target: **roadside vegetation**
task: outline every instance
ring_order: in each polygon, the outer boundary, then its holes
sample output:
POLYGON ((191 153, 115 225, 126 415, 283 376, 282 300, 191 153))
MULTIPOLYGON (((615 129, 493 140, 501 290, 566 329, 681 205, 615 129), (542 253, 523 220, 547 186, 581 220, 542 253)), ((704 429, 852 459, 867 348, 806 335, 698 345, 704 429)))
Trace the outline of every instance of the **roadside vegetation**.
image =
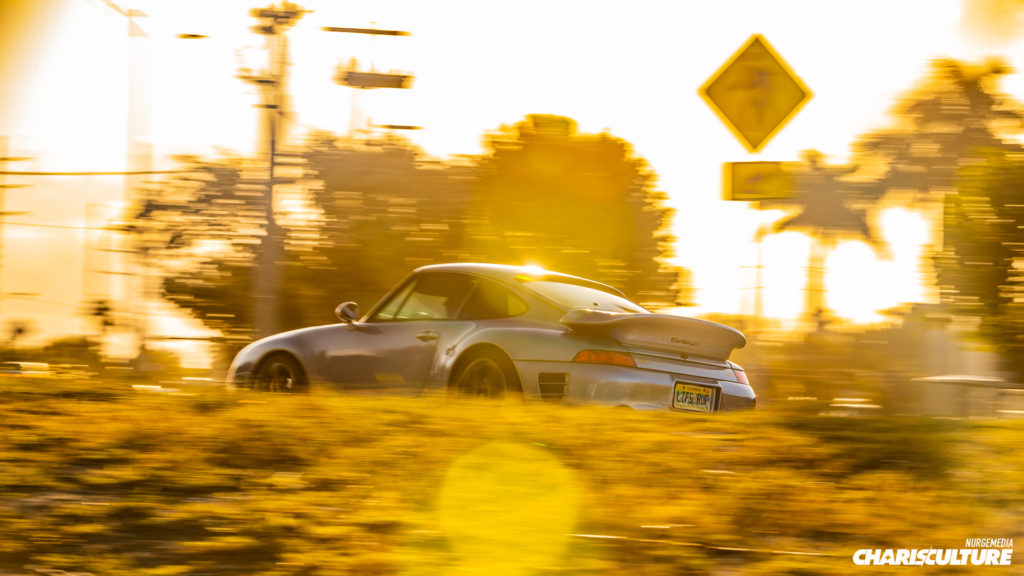
MULTIPOLYGON (((1019 450, 1024 428, 1022 420, 959 420, 819 417, 768 410, 711 417, 435 398, 358 397, 321 390, 294 396, 227 390, 211 385, 170 389, 130 383, 6 378, 0 382, 0 574, 170 575, 403 574, 834 574, 851 572, 853 552, 861 548, 961 548, 966 538, 1011 537, 1024 522, 1024 453, 1019 450)), ((877 568, 872 573, 903 572, 907 567, 877 568)), ((946 568, 960 574, 972 568, 946 568)))

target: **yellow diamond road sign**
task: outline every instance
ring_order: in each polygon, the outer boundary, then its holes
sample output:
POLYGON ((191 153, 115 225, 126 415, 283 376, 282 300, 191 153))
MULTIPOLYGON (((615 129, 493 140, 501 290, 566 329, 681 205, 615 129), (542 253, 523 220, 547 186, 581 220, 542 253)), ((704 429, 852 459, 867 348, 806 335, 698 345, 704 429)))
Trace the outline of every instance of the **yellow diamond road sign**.
POLYGON ((761 35, 754 35, 700 88, 699 93, 750 152, 757 152, 812 96, 810 91, 761 35))

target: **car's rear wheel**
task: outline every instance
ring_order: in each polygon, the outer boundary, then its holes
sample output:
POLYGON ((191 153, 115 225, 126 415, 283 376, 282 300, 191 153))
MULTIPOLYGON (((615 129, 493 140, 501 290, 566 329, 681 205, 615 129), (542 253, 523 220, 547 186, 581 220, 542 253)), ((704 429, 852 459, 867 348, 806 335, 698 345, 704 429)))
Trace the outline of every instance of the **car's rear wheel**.
POLYGON ((295 358, 287 354, 278 353, 270 356, 261 362, 253 385, 256 389, 277 392, 294 392, 305 391, 308 387, 308 382, 301 366, 295 358))
POLYGON ((488 350, 474 355, 461 365, 453 382, 455 391, 470 396, 490 398, 502 398, 521 394, 522 388, 517 373, 510 359, 498 351, 488 350))

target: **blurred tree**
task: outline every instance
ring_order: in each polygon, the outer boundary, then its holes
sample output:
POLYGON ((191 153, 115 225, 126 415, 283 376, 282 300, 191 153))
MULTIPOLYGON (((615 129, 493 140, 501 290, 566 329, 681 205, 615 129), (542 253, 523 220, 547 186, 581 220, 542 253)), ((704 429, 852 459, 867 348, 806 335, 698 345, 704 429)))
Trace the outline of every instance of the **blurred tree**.
POLYGON ((153 184, 139 192, 138 207, 129 229, 135 233, 138 254, 148 278, 151 273, 160 282, 159 294, 190 312, 207 326, 219 330, 230 338, 249 338, 252 325, 251 279, 254 259, 265 225, 263 208, 264 196, 259 183, 249 183, 242 179, 243 164, 238 160, 208 162, 193 158, 180 158, 185 170, 173 179, 153 184))
POLYGON ((956 194, 946 195, 944 214, 945 249, 935 257, 941 294, 960 313, 981 317, 979 333, 995 346, 1007 363, 1007 367, 1020 377, 1024 377, 1024 154, 993 151, 984 163, 967 166, 962 170, 956 194))
MULTIPOLYGON (((337 145, 335 136, 322 133, 314 135, 302 154, 307 164, 291 185, 278 185, 275 219, 285 231, 284 254, 278 267, 282 275, 278 324, 283 329, 334 322, 333 307, 345 300, 356 300, 368 308, 411 269, 421 265, 459 259, 452 232, 459 224, 470 192, 472 168, 426 161, 421 153, 403 140, 392 139, 372 145, 337 145)), ((211 162, 185 157, 185 173, 141 191, 133 226, 144 267, 160 277, 160 294, 226 336, 225 346, 251 339, 253 324, 251 284, 256 253, 266 226, 261 181, 245 179, 246 166, 239 160, 211 162)))
MULTIPOLYGON (((290 184, 277 186, 275 218, 285 231, 278 324, 284 329, 334 322, 333 309, 344 300, 359 301, 365 310, 412 269, 427 264, 456 261, 535 262, 608 282, 649 303, 674 303, 679 272, 663 265, 670 239, 663 230, 670 211, 663 206, 664 195, 652 189, 653 176, 642 162, 631 157, 627 143, 610 137, 551 133, 546 122, 571 126, 569 119, 536 116, 521 125, 523 140, 509 132, 491 136, 492 155, 447 163, 431 160, 404 139, 395 136, 360 143, 344 142, 327 133, 315 133, 300 153, 304 163, 290 184), (492 240, 494 234, 513 241, 492 240)), ((129 229, 135 233, 142 266, 160 277, 160 294, 226 336, 226 346, 252 338, 252 291, 255 255, 266 226, 261 180, 246 180, 247 165, 238 159, 211 162, 185 157, 183 173, 140 192, 135 217, 129 229)))
POLYGON ((1020 130, 1024 123, 1019 104, 998 92, 997 81, 1011 69, 996 60, 982 65, 971 65, 948 59, 933 61, 929 74, 917 89, 901 100, 892 112, 896 123, 895 127, 862 136, 855 144, 858 165, 866 171, 881 170, 883 175, 875 183, 880 192, 912 191, 916 200, 941 202, 944 196, 955 191, 956 180, 961 166, 984 159, 985 151, 993 149, 1012 150, 1021 147, 1004 139, 1006 135, 1020 130))
POLYGON ((141 352, 131 363, 135 371, 135 375, 140 377, 157 376, 162 379, 172 379, 181 377, 184 371, 181 365, 181 358, 173 352, 167 350, 155 349, 148 347, 141 352))
POLYGON ((827 255, 841 238, 863 239, 879 253, 884 246, 872 232, 867 222, 867 211, 878 198, 877 192, 871 187, 845 178, 856 170, 855 166, 827 166, 820 151, 809 150, 802 153, 804 162, 796 168, 793 181, 794 190, 792 199, 760 202, 761 208, 773 208, 795 204, 800 207, 799 213, 775 223, 774 232, 790 230, 806 232, 813 238, 809 259, 805 306, 805 314, 814 324, 816 331, 821 332, 829 322, 825 297, 824 275, 827 255))
POLYGON ((99 341, 93 338, 85 337, 68 337, 55 340, 48 344, 42 351, 41 358, 54 365, 64 364, 79 365, 84 365, 97 370, 102 364, 103 360, 99 341))
POLYGON ((666 195, 655 188, 655 175, 643 160, 635 156, 627 142, 606 134, 580 134, 571 118, 534 114, 513 126, 504 126, 484 137, 489 153, 479 160, 479 176, 475 185, 461 244, 469 259, 517 264, 534 263, 551 269, 588 277, 616 286, 645 304, 672 305, 680 295, 680 270, 667 265, 673 239, 667 231, 671 210, 665 206, 666 195))
POLYGON ((979 317, 983 334, 996 345, 1018 374, 1023 374, 1021 297, 1018 284, 1022 235, 1020 209, 1013 205, 1022 203, 1019 135, 1024 125, 1021 104, 998 92, 998 80, 1011 69, 997 60, 974 66, 948 59, 935 61, 924 82, 893 110, 897 125, 892 129, 863 136, 856 144, 858 162, 867 169, 880 168, 882 176, 874 183, 880 193, 910 192, 913 200, 942 208, 943 242, 934 259, 943 301, 953 305, 956 313, 979 317))
POLYGON ((431 161, 404 139, 394 136, 368 143, 339 145, 336 136, 320 132, 312 137, 305 154, 314 184, 310 188, 313 202, 322 213, 321 240, 317 249, 299 256, 300 274, 309 285, 319 287, 310 300, 320 322, 334 321, 333 308, 343 301, 358 301, 364 311, 412 269, 427 264, 464 260, 465 256, 457 244, 475 173, 471 165, 431 161))

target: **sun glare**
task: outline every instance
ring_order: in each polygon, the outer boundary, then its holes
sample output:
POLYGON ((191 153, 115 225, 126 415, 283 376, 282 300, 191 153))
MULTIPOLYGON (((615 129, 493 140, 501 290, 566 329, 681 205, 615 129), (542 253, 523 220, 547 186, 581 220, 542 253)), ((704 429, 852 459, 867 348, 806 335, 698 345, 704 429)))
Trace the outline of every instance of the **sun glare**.
POLYGON ((52 27, 43 32, 51 39, 29 77, 23 80, 25 101, 32 103, 23 108, 16 122, 16 129, 36 145, 42 147, 45 154, 40 160, 48 167, 60 166, 62 170, 117 170, 121 168, 125 154, 125 140, 127 79, 121 67, 111 64, 122 60, 127 44, 123 35, 114 33, 115 29, 108 19, 94 19, 94 9, 85 3, 67 3, 68 10, 55 14, 52 27), (89 45, 89 51, 68 48, 89 45))
POLYGON ((929 225, 921 214, 904 208, 890 208, 883 211, 878 220, 884 245, 874 251, 866 242, 846 242, 839 245, 828 258, 826 279, 827 303, 836 316, 857 323, 871 323, 885 320, 878 312, 908 302, 920 302, 925 300, 924 279, 922 268, 923 249, 929 234, 929 225))
POLYGON ((460 457, 450 466, 443 483, 438 503, 439 523, 461 564, 453 573, 464 574, 488 573, 498 576, 515 576, 533 573, 537 567, 555 565, 564 551, 575 524, 579 506, 579 489, 571 472, 550 453, 535 446, 500 441, 484 444, 460 457))
POLYGON ((784 319, 795 319, 803 313, 805 301, 806 270, 812 241, 809 236, 796 232, 786 232, 766 237, 763 243, 762 279, 763 303, 763 315, 769 318, 784 319))
POLYGON ((882 320, 875 310, 885 307, 893 291, 893 281, 883 273, 883 263, 879 261, 869 245, 863 242, 855 241, 839 243, 827 260, 825 282, 827 293, 826 303, 833 314, 843 319, 859 323, 870 323, 882 320))

